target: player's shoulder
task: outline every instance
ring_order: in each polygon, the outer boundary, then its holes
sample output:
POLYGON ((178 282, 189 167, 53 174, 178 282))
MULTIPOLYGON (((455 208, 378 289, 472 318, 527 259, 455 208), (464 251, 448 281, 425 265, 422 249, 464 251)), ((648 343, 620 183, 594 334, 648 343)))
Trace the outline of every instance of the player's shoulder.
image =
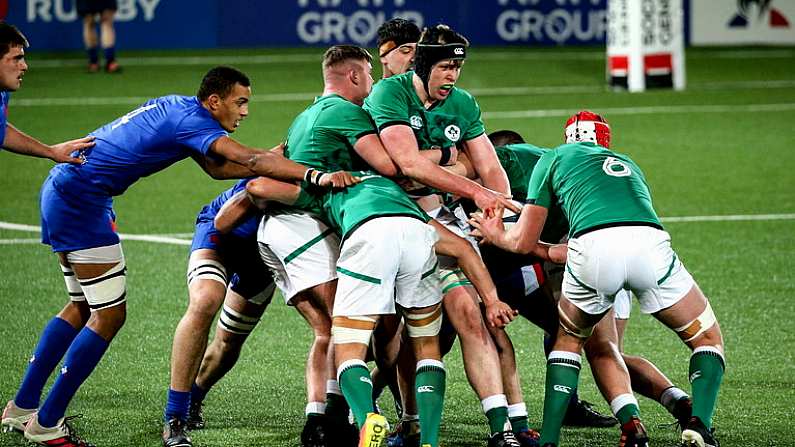
POLYGON ((395 94, 408 91, 409 88, 413 89, 413 79, 414 71, 408 71, 408 72, 388 77, 380 80, 374 84, 371 95, 374 93, 377 95, 383 92, 388 92, 395 94))

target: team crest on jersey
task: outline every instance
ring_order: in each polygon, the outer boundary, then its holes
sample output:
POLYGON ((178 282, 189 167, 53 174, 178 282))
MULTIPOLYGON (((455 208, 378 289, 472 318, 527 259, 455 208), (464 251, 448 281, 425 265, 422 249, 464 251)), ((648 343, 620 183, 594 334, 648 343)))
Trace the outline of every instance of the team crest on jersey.
POLYGON ((457 142, 460 138, 461 132, 459 127, 451 124, 446 127, 444 131, 445 136, 452 142, 457 142))
POLYGON ((423 125, 423 121, 421 117, 417 115, 414 115, 410 117, 410 124, 412 128, 417 129, 421 129, 423 125))

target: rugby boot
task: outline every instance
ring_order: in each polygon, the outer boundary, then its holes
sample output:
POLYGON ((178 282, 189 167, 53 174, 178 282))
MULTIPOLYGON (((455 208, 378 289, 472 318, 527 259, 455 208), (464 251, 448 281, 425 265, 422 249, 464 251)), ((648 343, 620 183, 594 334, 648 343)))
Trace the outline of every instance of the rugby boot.
POLYGON ((359 440, 359 431, 356 425, 348 423, 347 419, 343 420, 344 421, 329 419, 327 416, 326 437, 329 446, 340 447, 357 447, 359 440))
POLYGON ((193 445, 191 440, 187 433, 187 423, 177 418, 173 418, 164 424, 164 429, 162 434, 163 444, 164 447, 192 447, 193 445))
POLYGON ((539 447, 539 443, 540 435, 537 431, 531 429, 527 429, 519 432, 514 433, 517 440, 522 447, 539 447))
POLYGON ((37 411, 36 409, 24 409, 17 407, 13 400, 9 400, 2 413, 2 419, 1 423, 3 432, 15 431, 21 433, 25 432, 25 426, 37 411))
POLYGON ((708 429, 706 427, 698 417, 691 417, 686 427, 682 433, 682 447, 719 447, 719 443, 714 437, 714 428, 708 429))
POLYGON ((648 447, 649 440, 645 428, 637 417, 633 417, 621 427, 621 434, 619 442, 619 447, 648 447))
POLYGON ((326 416, 310 415, 307 419, 301 434, 301 441, 302 447, 330 447, 328 441, 326 433, 326 416))
POLYGON ((389 429, 389 425, 385 417, 376 413, 368 413, 365 422, 362 427, 360 433, 358 447, 385 447, 389 429))
POLYGON ((688 397, 680 399, 675 403, 673 415, 676 419, 680 430, 684 431, 688 425, 692 415, 692 400, 688 397))
POLYGON ((420 429, 418 420, 401 420, 398 424, 394 432, 390 434, 387 440, 387 447, 420 447, 420 429))
POLYGON ((593 404, 579 399, 577 402, 569 405, 563 421, 563 426, 576 427, 585 427, 604 428, 614 426, 618 424, 618 420, 614 417, 601 414, 593 409, 593 404))
POLYGON ((512 431, 505 431, 496 433, 489 438, 488 443, 488 447, 521 447, 521 445, 517 439, 512 431))
POLYGON ((186 422, 188 431, 199 430, 205 428, 205 422, 203 414, 203 402, 195 402, 191 401, 189 408, 188 418, 186 422))
POLYGON ((29 441, 39 445, 55 447, 94 447, 96 446, 80 438, 68 423, 69 420, 76 418, 81 416, 74 416, 60 419, 55 427, 49 428, 41 426, 38 422, 37 415, 34 415, 25 426, 24 437, 29 441))
POLYGON ((122 67, 115 61, 110 61, 105 65, 105 69, 106 73, 113 74, 117 74, 122 72, 122 67))

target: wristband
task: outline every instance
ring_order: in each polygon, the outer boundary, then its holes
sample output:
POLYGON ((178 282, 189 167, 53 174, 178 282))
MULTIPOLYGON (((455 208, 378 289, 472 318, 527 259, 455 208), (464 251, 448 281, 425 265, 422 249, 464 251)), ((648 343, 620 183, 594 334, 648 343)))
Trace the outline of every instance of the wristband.
POLYGON ((304 181, 313 185, 320 186, 320 181, 325 174, 322 172, 313 168, 308 168, 304 175, 304 181))
POLYGON ((441 157, 439 163, 439 165, 444 166, 448 164, 451 158, 452 154, 452 148, 450 147, 443 147, 445 148, 440 148, 441 152, 441 157))

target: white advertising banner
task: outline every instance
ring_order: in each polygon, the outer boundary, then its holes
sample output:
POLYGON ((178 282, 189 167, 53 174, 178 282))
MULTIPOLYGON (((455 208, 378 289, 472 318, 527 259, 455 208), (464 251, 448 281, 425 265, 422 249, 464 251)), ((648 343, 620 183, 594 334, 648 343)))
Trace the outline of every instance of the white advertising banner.
POLYGON ((623 87, 633 92, 642 91, 650 87, 665 87, 680 90, 685 88, 684 32, 682 0, 608 0, 607 77, 609 85, 616 87, 623 87))
POLYGON ((696 45, 776 44, 790 45, 795 44, 795 0, 692 0, 690 9, 691 15, 691 44, 696 45))

